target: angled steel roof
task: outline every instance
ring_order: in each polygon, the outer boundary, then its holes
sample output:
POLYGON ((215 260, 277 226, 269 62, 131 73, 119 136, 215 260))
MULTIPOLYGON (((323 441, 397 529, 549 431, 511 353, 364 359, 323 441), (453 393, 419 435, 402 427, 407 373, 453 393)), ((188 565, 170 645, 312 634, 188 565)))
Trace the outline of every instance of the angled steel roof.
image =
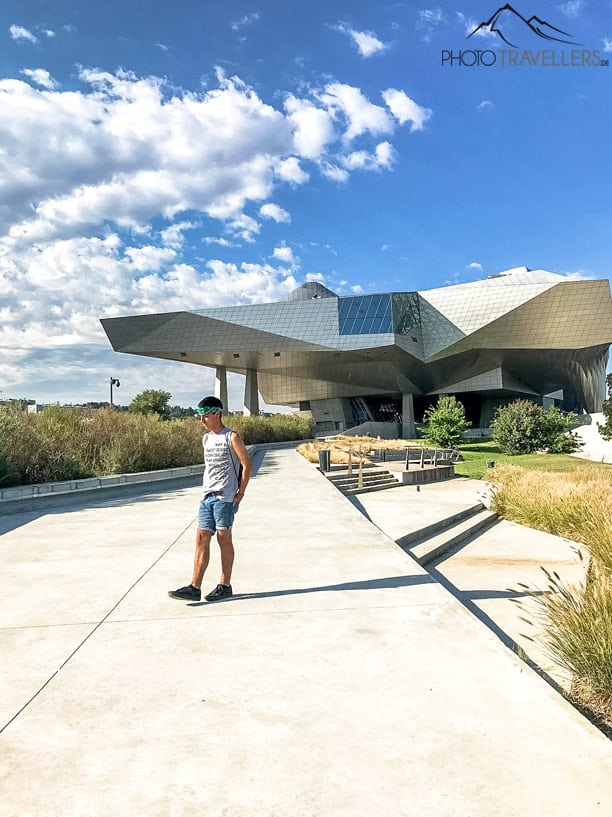
POLYGON ((609 346, 612 342, 612 305, 608 280, 571 280, 546 271, 519 268, 476 282, 417 292, 400 292, 340 297, 316 282, 308 282, 283 302, 102 319, 102 325, 116 351, 212 366, 224 366, 230 371, 258 370, 259 388, 266 402, 280 404, 332 397, 408 391, 419 394, 496 389, 541 394, 560 388, 572 388, 586 407, 599 405, 609 346))

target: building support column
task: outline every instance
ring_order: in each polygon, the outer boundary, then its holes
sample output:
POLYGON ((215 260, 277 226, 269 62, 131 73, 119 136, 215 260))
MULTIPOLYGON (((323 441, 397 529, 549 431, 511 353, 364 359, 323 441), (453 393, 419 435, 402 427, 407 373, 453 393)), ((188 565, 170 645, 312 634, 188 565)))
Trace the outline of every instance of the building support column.
POLYGON ((225 413, 228 413, 228 402, 227 379, 227 371, 225 366, 217 366, 215 372, 215 387, 214 394, 222 403, 225 413))
POLYGON ((244 416, 259 415, 259 401, 257 375, 257 369, 246 369, 244 400, 244 416))
POLYGON ((414 439, 416 436, 416 428, 414 416, 414 410, 413 397, 412 393, 402 394, 402 438, 407 439, 414 439))

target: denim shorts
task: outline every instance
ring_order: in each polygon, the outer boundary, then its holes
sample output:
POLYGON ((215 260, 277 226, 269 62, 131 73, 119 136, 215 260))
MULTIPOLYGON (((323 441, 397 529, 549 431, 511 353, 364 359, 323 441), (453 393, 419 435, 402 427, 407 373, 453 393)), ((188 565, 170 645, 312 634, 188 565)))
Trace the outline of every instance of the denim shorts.
POLYGON ((238 509, 238 505, 224 501, 217 496, 212 495, 200 501, 198 520, 198 529, 207 530, 214 533, 218 530, 231 529, 233 524, 235 514, 238 509))

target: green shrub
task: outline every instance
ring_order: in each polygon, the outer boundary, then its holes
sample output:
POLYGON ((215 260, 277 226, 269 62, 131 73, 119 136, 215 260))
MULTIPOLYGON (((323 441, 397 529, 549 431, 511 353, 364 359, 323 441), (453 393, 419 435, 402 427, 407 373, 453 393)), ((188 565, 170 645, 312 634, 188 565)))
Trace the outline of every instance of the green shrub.
POLYGON ((88 475, 80 447, 81 429, 81 420, 77 410, 49 407, 40 415, 30 414, 19 406, 1 406, 0 415, 0 476, 4 485, 25 484, 74 479, 88 475))
POLYGON ((435 407, 428 408, 424 414, 425 432, 426 440, 431 444, 443 448, 453 448, 465 440, 465 432, 470 428, 470 423, 466 420, 464 406, 453 396, 444 396, 439 398, 435 407))
POLYGON ((528 454, 540 450, 546 450, 552 453, 572 453, 579 445, 576 435, 568 431, 575 423, 576 417, 572 414, 564 415, 557 407, 551 407, 546 411, 539 405, 531 401, 517 400, 507 405, 497 408, 492 424, 493 438, 503 452, 511 455, 528 454))
POLYGON ((304 415, 293 413, 277 414, 270 417, 254 416, 233 416, 224 418, 224 423, 233 430, 238 432, 247 445, 270 442, 278 442, 308 439, 312 436, 312 430, 313 422, 311 418, 304 415))
POLYGON ((147 389, 134 397, 129 406, 128 411, 135 414, 140 414, 144 415, 153 414, 163 418, 167 418, 170 411, 168 404, 172 394, 163 390, 147 389))
MULTIPOLYGON (((203 431, 200 421, 195 417, 177 420, 163 420, 158 414, 122 412, 107 407, 98 410, 49 406, 39 414, 30 414, 20 405, 0 406, 0 483, 2 487, 121 473, 132 473, 194 464, 203 462, 202 439, 203 431)), ((271 417, 233 417, 228 420, 229 425, 239 431, 247 444, 302 439, 311 437, 312 422, 301 414, 278 415, 271 417)))

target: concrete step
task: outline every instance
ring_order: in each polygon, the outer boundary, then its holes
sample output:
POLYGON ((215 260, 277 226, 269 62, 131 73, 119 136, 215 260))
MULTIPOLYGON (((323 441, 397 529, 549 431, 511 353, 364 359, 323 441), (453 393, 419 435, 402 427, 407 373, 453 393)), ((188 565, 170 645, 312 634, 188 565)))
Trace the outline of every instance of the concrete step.
POLYGON ((344 494, 353 496, 353 495, 371 492, 375 491, 388 490, 396 487, 400 487, 400 483, 396 480, 392 480, 381 483, 368 484, 364 483, 364 487, 360 488, 356 487, 352 488, 343 489, 344 494))
MULTIPOLYGON (((449 552, 452 548, 456 547, 472 538, 497 522, 497 515, 481 506, 481 509, 449 524, 449 520, 444 520, 446 525, 433 534, 409 543, 405 542, 406 536, 397 542, 402 548, 412 555, 422 566, 426 566, 449 552)), ((423 530, 418 533, 423 534, 423 530)))
MULTIPOLYGON (((362 475, 364 483, 367 481, 371 482, 384 480, 391 481, 397 481, 395 477, 387 471, 379 470, 372 472, 366 472, 364 471, 362 475)), ((354 470, 353 474, 349 474, 329 475, 328 478, 334 485, 341 485, 352 482, 357 482, 359 478, 359 474, 354 470)))
POLYGON ((480 512, 485 508, 481 502, 477 502, 472 505, 464 508, 445 518, 439 519, 432 523, 412 532, 407 534, 396 540, 396 543, 405 549, 432 537, 437 534, 480 512))
MULTIPOLYGON (((385 473, 378 473, 376 474, 363 474, 363 483, 365 484, 386 482, 399 484, 397 480, 391 474, 385 473)), ((330 479, 331 482, 338 487, 341 487, 349 485, 356 485, 359 480, 358 475, 348 476, 338 477, 330 479)))
POLYGON ((338 474, 328 474, 327 477, 341 492, 347 495, 386 489, 391 487, 395 487, 400 484, 394 476, 394 475, 381 468, 377 468, 369 471, 363 471, 362 476, 362 488, 359 487, 359 474, 357 469, 354 469, 352 474, 348 474, 346 471, 338 474))

